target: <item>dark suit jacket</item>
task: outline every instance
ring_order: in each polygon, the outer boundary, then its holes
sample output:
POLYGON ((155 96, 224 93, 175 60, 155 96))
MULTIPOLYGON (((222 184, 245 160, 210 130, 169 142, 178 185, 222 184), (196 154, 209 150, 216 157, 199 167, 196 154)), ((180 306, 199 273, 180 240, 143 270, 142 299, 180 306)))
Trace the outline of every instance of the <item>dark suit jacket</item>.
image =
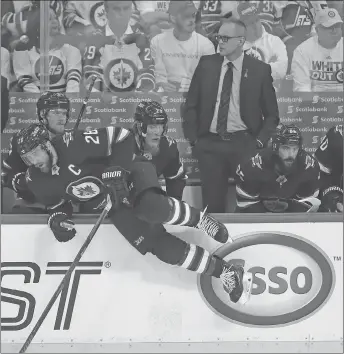
MULTIPOLYGON (((279 114, 275 90, 274 91, 273 82, 270 65, 249 56, 245 54, 244 56, 240 89, 240 109, 241 117, 251 134, 265 144, 279 123, 279 114)), ((208 133, 210 128, 214 113, 216 102, 222 63, 225 58, 217 54, 202 57, 194 73, 183 111, 184 125, 184 137, 192 142, 208 133)))

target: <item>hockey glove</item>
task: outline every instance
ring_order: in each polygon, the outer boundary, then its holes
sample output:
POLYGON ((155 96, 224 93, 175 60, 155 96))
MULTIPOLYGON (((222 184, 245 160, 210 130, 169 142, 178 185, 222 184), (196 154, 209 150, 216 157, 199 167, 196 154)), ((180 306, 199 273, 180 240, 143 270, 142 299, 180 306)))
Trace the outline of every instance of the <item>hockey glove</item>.
POLYGON ((325 212, 343 212, 343 191, 340 187, 336 186, 332 186, 323 191, 321 200, 322 202, 321 206, 320 211, 325 212))
POLYGON ((122 203, 123 204, 130 205, 129 198, 128 177, 129 179, 130 172, 126 170, 119 166, 112 166, 107 168, 102 175, 102 180, 107 188, 110 195, 113 206, 116 209, 118 209, 122 203))
POLYGON ((25 172, 21 172, 23 173, 18 173, 13 177, 11 182, 13 190, 16 192, 18 197, 30 203, 34 203, 35 201, 35 197, 33 193, 28 189, 25 178, 25 172))
POLYGON ((63 212, 57 212, 50 215, 50 216, 48 220, 48 225, 54 234, 55 238, 60 242, 66 242, 72 239, 73 239, 76 234, 76 230, 74 228, 74 224, 69 218, 67 214, 63 212))

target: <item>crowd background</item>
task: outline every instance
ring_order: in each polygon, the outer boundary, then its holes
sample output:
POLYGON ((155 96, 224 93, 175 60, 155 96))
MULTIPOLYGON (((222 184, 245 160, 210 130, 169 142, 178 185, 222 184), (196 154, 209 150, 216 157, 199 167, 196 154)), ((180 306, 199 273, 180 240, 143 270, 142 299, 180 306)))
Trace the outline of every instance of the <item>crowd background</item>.
POLYGON ((200 57, 217 52, 217 44, 214 36, 218 30, 221 17, 236 16, 247 25, 247 35, 245 49, 247 53, 271 65, 279 108, 281 123, 298 125, 304 136, 304 145, 307 152, 313 153, 330 127, 343 123, 343 49, 342 24, 326 30, 327 23, 339 16, 343 19, 343 1, 193 1, 198 10, 194 20, 196 24, 194 33, 183 45, 171 35, 173 26, 170 20, 169 1, 125 1, 107 2, 118 4, 105 8, 103 1, 56 1, 1 1, 1 11, 2 139, 1 143, 2 153, 8 152, 10 137, 24 127, 38 121, 36 115, 36 102, 40 94, 46 90, 66 92, 72 103, 72 118, 69 123, 74 124, 87 88, 89 78, 93 73, 99 75, 80 128, 92 128, 110 125, 132 126, 135 107, 141 100, 149 98, 160 101, 169 115, 169 125, 168 134, 177 141, 182 159, 188 171, 190 182, 198 180, 199 172, 196 159, 192 155, 192 150, 182 131, 182 109, 191 79, 200 57), (324 11, 323 23, 326 29, 320 33, 315 30, 315 18, 318 11, 324 11), (119 32, 124 28, 125 37, 117 38, 107 24, 109 20, 119 32), (247 15, 248 3, 253 6, 258 22, 247 15))

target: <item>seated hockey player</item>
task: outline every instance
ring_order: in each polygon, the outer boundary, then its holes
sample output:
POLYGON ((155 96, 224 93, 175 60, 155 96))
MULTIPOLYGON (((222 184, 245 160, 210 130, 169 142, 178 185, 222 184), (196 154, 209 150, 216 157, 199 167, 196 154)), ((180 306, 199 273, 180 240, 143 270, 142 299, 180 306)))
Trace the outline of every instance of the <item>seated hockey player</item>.
POLYGON ((93 91, 107 92, 144 91, 151 91, 155 89, 154 63, 152 59, 149 40, 136 26, 131 26, 132 10, 132 1, 114 1, 106 0, 104 5, 107 21, 103 35, 97 35, 89 37, 86 43, 83 57, 85 80, 95 74, 100 75, 94 85, 93 91))
POLYGON ((245 213, 286 212, 316 212, 320 205, 320 200, 318 199, 319 189, 320 167, 316 160, 302 149, 302 136, 300 131, 296 126, 290 125, 282 125, 277 131, 272 139, 272 147, 265 148, 249 159, 241 162, 238 167, 236 173, 237 208, 236 212, 245 213))
POLYGON ((190 245, 169 234, 150 236, 150 229, 159 224, 180 225, 199 228, 217 241, 226 242, 228 238, 228 232, 225 226, 209 216, 174 198, 168 197, 160 187, 153 164, 147 161, 133 161, 135 145, 134 137, 127 129, 111 127, 86 132, 78 131, 68 143, 63 137, 56 137, 51 143, 46 131, 40 124, 21 130, 18 140, 18 152, 29 167, 26 174, 27 186, 41 202, 49 206, 51 214, 48 220, 48 224, 59 242, 66 242, 73 238, 76 232, 70 219, 72 215, 71 203, 92 203, 95 209, 104 207, 107 193, 111 195, 115 207, 109 214, 111 220, 121 234, 142 254, 151 252, 164 262, 202 273, 218 277, 222 280, 224 288, 234 302, 240 301, 245 302, 250 294, 252 286, 252 275, 245 272, 242 266, 229 263, 210 255, 207 251, 195 245, 190 245))
POLYGON ((325 138, 319 146, 315 153, 315 157, 319 163, 321 172, 320 185, 320 198, 322 203, 318 211, 327 212, 343 212, 343 125, 338 125, 329 129, 325 137, 325 138))
MULTIPOLYGON (((46 213, 46 209, 44 205, 36 202, 33 194, 27 189, 25 181, 25 173, 28 167, 21 158, 17 151, 17 134, 11 138, 10 146, 10 150, 7 156, 3 158, 2 167, 2 185, 11 189, 18 195, 11 213, 23 214, 30 213, 46 213)), ((62 93, 48 92, 42 94, 38 100, 36 105, 36 109, 39 121, 47 130, 50 140, 56 136, 63 134, 70 115, 70 100, 62 93)))

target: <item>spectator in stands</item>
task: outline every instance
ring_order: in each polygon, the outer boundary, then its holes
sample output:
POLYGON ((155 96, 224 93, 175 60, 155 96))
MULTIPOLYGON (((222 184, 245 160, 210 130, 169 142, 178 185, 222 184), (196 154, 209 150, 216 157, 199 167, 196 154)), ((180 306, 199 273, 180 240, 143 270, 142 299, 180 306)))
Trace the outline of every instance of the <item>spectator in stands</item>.
MULTIPOLYGON (((52 8, 50 8, 49 29, 49 69, 49 90, 56 92, 79 92, 80 81, 81 77, 81 55, 78 49, 55 39, 60 36, 61 32, 60 24, 57 18, 56 14, 52 8)), ((25 50, 16 50, 13 55, 13 65, 15 74, 19 85, 24 92, 40 93, 40 61, 42 60, 38 40, 32 48, 25 50)))
POLYGON ((103 32, 104 36, 91 36, 88 40, 84 53, 84 71, 86 80, 94 74, 98 75, 98 79, 95 83, 93 90, 104 92, 121 92, 137 90, 138 91, 150 91, 155 89, 154 63, 151 56, 151 52, 149 40, 136 26, 131 26, 132 11, 132 1, 113 1, 107 0, 104 2, 107 20, 107 24, 103 32))
POLYGON ((343 91, 343 39, 342 34, 343 22, 337 10, 333 8, 328 8, 316 14, 315 18, 316 30, 317 35, 310 38, 295 49, 292 65, 292 72, 294 83, 294 91, 305 92, 343 91))
MULTIPOLYGON (((135 1, 140 17, 140 24, 152 38, 156 35, 171 29, 173 28, 173 24, 171 23, 170 18, 168 11, 170 0, 156 0, 152 1, 135 1)), ((198 8, 200 1, 193 1, 196 7, 198 8)))
POLYGON ((168 10, 173 27, 173 31, 165 32, 154 37, 151 42, 152 57, 155 62, 155 72, 157 85, 161 87, 163 91, 173 92, 177 91, 182 92, 187 92, 193 75, 201 56, 215 54, 214 47, 211 41, 202 35, 195 32, 195 18, 197 10, 192 1, 171 1, 168 10))
POLYGON ((244 54, 243 49, 246 36, 246 27, 244 23, 234 18, 224 19, 217 38, 219 44, 220 52, 210 56, 202 56, 193 76, 187 98, 184 111, 184 134, 194 148, 194 153, 198 161, 202 186, 203 204, 208 207, 209 212, 225 212, 225 207, 229 176, 234 174, 235 169, 240 160, 257 148, 261 148, 266 144, 279 122, 279 115, 277 101, 272 78, 270 65, 244 54))
POLYGON ((1 46, 1 131, 2 133, 6 125, 8 119, 9 105, 9 90, 8 90, 10 79, 10 58, 9 51, 5 48, 1 46))
POLYGON ((245 23, 247 30, 246 42, 244 48, 245 53, 258 59, 270 65, 275 88, 276 89, 279 85, 281 80, 285 78, 288 64, 288 58, 285 44, 283 42, 280 38, 267 32, 264 28, 258 13, 258 9, 255 4, 247 3, 240 3, 234 15, 238 14, 240 20, 245 23))

